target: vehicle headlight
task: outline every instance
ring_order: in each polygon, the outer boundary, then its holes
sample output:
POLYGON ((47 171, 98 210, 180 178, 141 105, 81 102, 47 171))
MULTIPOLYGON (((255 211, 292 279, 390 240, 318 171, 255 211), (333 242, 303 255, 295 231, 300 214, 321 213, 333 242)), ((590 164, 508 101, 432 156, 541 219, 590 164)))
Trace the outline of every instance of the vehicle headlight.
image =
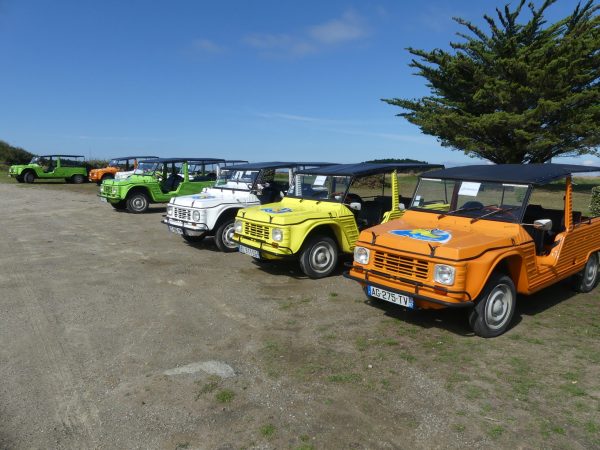
POLYGON ((360 264, 368 264, 370 257, 370 250, 366 248, 358 246, 354 248, 354 260, 360 264))
POLYGON ((234 229, 235 233, 241 234, 243 228, 243 224, 241 220, 236 220, 234 223, 234 229))
POLYGON ((171 205, 167 205, 167 210, 166 208, 167 214, 167 215, 172 216, 173 214, 173 206, 171 205))
POLYGON ((193 210, 191 216, 193 221, 196 222, 200 222, 202 219, 201 211, 197 210, 193 210))
POLYGON ((434 281, 438 283, 446 285, 450 285, 454 284, 455 276, 455 268, 451 266, 447 265, 440 264, 436 264, 434 271, 434 281))
POLYGON ((115 194, 116 195, 118 191, 118 188, 116 187, 112 187, 112 194, 115 194))
POLYGON ((278 228, 274 228, 272 231, 272 239, 277 242, 281 242, 283 238, 283 232, 282 230, 278 228))

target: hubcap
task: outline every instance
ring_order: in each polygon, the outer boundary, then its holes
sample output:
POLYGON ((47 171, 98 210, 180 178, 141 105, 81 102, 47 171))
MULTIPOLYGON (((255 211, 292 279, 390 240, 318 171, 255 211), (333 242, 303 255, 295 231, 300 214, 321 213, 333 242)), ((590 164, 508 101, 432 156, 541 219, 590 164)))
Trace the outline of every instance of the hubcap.
POLYGON ((139 210, 141 210, 145 208, 146 204, 146 202, 144 198, 142 197, 135 197, 133 200, 133 205, 134 209, 139 210))
POLYGON ((598 258, 597 254, 593 254, 590 258, 586 266, 584 276, 584 282, 587 286, 591 286, 595 282, 598 270, 598 258))
POLYGON ((485 321, 489 328, 494 329, 498 329, 505 325, 509 317, 513 302, 513 296, 511 291, 507 285, 503 284, 498 284, 488 296, 485 308, 485 321))
POLYGON ((222 240, 226 247, 231 248, 235 248, 239 245, 233 240, 234 234, 234 224, 231 224, 226 227, 225 228, 222 234, 222 240))
POLYGON ((319 243, 312 248, 310 255, 310 262, 311 266, 315 271, 320 273, 325 272, 330 268, 332 263, 334 259, 333 250, 330 246, 325 243, 319 243))

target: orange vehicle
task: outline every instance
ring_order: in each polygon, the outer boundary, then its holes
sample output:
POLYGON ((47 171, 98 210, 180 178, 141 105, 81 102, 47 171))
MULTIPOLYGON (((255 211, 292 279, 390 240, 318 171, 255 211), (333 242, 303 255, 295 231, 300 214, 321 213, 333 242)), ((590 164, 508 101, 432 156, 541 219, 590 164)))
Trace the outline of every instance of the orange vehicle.
POLYGON ((590 196, 573 195, 572 173, 600 171, 600 167, 554 164, 537 164, 523 165, 503 165, 469 166, 432 171, 420 178, 410 207, 401 218, 362 231, 354 251, 354 262, 346 277, 358 281, 369 298, 385 300, 410 309, 454 307, 469 308, 469 322, 476 335, 492 338, 505 332, 513 319, 517 294, 531 294, 572 276, 575 291, 588 292, 595 288, 599 279, 600 217, 590 217, 588 211, 590 196))
POLYGON ((155 159, 158 157, 152 156, 130 156, 126 157, 111 159, 107 167, 96 169, 92 169, 89 173, 89 181, 100 184, 107 179, 114 179, 116 173, 122 171, 126 172, 135 170, 137 167, 137 162, 141 160, 155 159))

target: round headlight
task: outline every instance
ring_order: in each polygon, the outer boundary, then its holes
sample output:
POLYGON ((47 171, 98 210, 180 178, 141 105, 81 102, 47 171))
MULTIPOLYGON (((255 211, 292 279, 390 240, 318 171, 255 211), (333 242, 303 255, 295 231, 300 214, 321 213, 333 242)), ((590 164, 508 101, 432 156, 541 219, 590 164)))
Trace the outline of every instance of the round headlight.
POLYGON ((282 230, 278 228, 274 228, 272 231, 272 236, 273 240, 278 242, 282 241, 283 237, 283 232, 282 230))
POLYGON ((446 285, 451 285, 454 283, 455 275, 455 268, 448 265, 439 264, 435 265, 434 274, 434 281, 446 285))
POLYGON ((354 250, 354 260, 360 264, 368 264, 370 256, 370 250, 363 247, 356 246, 354 250))
POLYGON ((243 224, 241 220, 236 220, 234 223, 234 229, 235 233, 239 233, 238 234, 242 232, 243 224))
POLYGON ((117 187, 112 187, 112 194, 117 194, 117 190, 118 191, 117 187))
POLYGON ((193 221, 196 222, 200 222, 201 220, 201 212, 197 210, 193 210, 195 211, 192 211, 192 215, 191 216, 193 221))

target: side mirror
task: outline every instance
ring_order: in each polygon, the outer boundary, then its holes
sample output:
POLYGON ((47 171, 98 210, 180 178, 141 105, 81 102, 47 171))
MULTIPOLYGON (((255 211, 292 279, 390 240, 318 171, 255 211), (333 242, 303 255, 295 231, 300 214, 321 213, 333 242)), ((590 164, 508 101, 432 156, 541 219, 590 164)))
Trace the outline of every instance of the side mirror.
POLYGON ((552 220, 550 219, 540 219, 535 221, 534 222, 534 228, 538 230, 545 231, 550 231, 552 228, 552 220))
POLYGON ((362 207, 361 203, 357 202, 352 202, 349 204, 349 208, 356 211, 361 211, 362 207))

